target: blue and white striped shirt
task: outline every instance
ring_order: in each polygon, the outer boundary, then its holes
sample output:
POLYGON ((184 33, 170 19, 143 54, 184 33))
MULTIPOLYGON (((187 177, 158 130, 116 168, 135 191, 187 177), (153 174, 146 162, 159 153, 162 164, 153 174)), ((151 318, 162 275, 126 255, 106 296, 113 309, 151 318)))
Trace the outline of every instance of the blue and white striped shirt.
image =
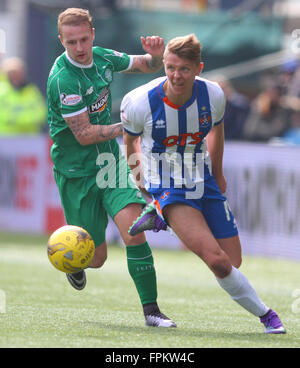
POLYGON ((210 174, 210 159, 207 150, 205 137, 212 127, 222 122, 225 108, 225 98, 222 90, 218 84, 196 76, 192 97, 182 106, 175 105, 166 97, 163 88, 167 77, 161 77, 131 91, 123 98, 121 106, 121 120, 125 130, 128 134, 141 136, 141 146, 143 154, 143 167, 145 183, 145 188, 151 193, 156 188, 183 187, 190 188, 197 183, 204 180, 205 176, 210 174))

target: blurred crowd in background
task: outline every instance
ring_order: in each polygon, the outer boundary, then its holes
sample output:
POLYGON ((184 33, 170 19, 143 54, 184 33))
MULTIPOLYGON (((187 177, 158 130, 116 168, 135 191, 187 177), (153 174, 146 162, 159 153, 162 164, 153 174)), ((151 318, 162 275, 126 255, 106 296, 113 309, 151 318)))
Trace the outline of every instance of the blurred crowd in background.
POLYGON ((39 134, 47 131, 46 120, 46 102, 44 97, 37 86, 29 81, 27 75, 27 69, 24 61, 16 56, 3 61, 1 66, 0 83, 0 136, 22 135, 33 134, 39 134))
POLYGON ((224 120, 225 136, 226 140, 232 140, 262 142, 289 144, 300 144, 300 65, 299 60, 296 59, 287 61, 280 66, 272 76, 263 74, 260 77, 259 93, 253 99, 249 99, 248 96, 239 92, 229 80, 220 78, 219 82, 225 94, 227 102, 224 120))
MULTIPOLYGON (((225 117, 225 134, 226 140, 261 142, 300 145, 300 61, 297 54, 285 60, 270 72, 262 71, 259 75, 255 94, 247 94, 245 87, 240 89, 240 84, 224 75, 218 75, 214 78, 221 86, 225 94, 227 101, 225 117)), ((30 78, 27 72, 27 66, 25 61, 18 57, 6 57, 0 54, 0 136, 48 133, 46 105, 44 93, 30 78)), ((265 14, 274 6, 275 1, 243 1, 217 0, 213 1, 205 0, 182 0, 175 2, 169 1, 156 3, 167 7, 171 4, 177 4, 183 12, 196 11, 203 12, 210 9, 220 7, 223 12, 232 10, 234 3, 236 12, 246 7, 245 11, 256 11, 259 6, 264 5, 259 10, 265 14)), ((142 12, 154 9, 156 1, 128 1, 121 2, 123 6, 140 8, 142 12)), ((92 12, 96 2, 91 0, 89 1, 65 1, 65 7, 74 6, 90 7, 92 12)), ((118 7, 119 1, 101 1, 102 7, 112 12, 118 7)), ((4 7, 5 0, 0 0, 0 9, 4 7)))

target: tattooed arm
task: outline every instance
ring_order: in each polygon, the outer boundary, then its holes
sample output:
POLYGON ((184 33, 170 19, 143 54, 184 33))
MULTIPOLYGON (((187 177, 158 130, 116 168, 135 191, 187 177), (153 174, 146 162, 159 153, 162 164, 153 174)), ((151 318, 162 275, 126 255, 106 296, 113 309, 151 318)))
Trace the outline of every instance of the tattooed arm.
POLYGON ((133 56, 133 62, 131 68, 124 72, 126 73, 151 73, 156 72, 160 70, 163 64, 162 62, 163 58, 164 48, 164 40, 158 36, 146 37, 148 38, 141 37, 142 46, 144 50, 148 54, 142 55, 137 55, 133 56))
POLYGON ((92 144, 99 143, 115 138, 123 134, 123 130, 122 123, 118 123, 110 125, 94 125, 90 124, 88 112, 86 111, 82 113, 71 117, 65 118, 66 123, 70 128, 78 142, 83 146, 92 144))
POLYGON ((133 62, 131 68, 125 71, 124 73, 151 73, 156 72, 160 70, 163 64, 162 62, 162 58, 155 58, 150 55, 151 54, 148 54, 144 55, 139 55, 133 56, 133 62))

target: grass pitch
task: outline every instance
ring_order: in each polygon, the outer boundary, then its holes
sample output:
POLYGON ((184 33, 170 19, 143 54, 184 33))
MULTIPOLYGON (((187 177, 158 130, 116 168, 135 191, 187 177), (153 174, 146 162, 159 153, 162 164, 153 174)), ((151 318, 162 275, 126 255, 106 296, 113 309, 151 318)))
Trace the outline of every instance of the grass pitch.
POLYGON ((159 304, 162 311, 176 321, 178 327, 174 330, 144 327, 144 319, 138 296, 128 272, 124 248, 110 245, 108 261, 100 270, 87 270, 87 287, 82 291, 76 291, 68 283, 64 274, 56 270, 48 260, 46 252, 47 238, 21 235, 0 234, 0 347, 27 347, 42 348, 55 347, 139 348, 233 348, 300 347, 300 263, 292 261, 245 257, 241 270, 249 279, 265 303, 277 311, 288 331, 286 335, 263 335, 263 326, 257 319, 233 302, 229 297, 218 285, 213 275, 196 256, 186 251, 166 251, 153 249, 158 281, 159 304))

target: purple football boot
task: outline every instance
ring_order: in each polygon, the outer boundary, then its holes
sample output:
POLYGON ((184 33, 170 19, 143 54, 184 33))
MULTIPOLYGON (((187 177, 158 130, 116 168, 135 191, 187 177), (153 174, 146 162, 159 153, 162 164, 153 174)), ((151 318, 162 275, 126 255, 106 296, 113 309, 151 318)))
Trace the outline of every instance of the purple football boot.
POLYGON ((260 321, 264 324, 265 328, 265 329, 264 333, 269 334, 285 334, 286 330, 283 325, 277 314, 271 309, 270 309, 268 313, 262 317, 260 317, 260 321))
POLYGON ((147 230, 153 230, 154 232, 158 232, 161 230, 165 230, 167 229, 167 225, 164 220, 163 220, 157 215, 156 208, 154 202, 149 203, 144 209, 142 213, 133 223, 128 232, 131 236, 137 235, 137 234, 147 230))

